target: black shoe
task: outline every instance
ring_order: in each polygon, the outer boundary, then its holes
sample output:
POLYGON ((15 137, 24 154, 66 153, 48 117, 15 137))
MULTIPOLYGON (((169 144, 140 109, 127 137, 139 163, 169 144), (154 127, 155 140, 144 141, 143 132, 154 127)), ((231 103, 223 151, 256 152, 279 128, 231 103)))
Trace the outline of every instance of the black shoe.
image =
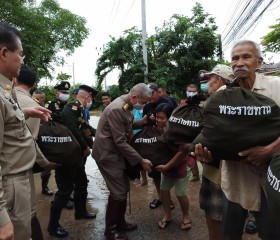
POLYGON ((245 228, 246 232, 246 233, 250 234, 254 234, 257 233, 257 226, 255 221, 253 220, 249 220, 247 223, 245 228))
POLYGON ((57 228, 53 229, 48 228, 48 231, 51 236, 54 236, 59 238, 63 238, 68 236, 68 231, 63 228, 62 226, 58 226, 57 228))
POLYGON ((86 219, 92 219, 96 218, 96 214, 94 213, 89 213, 87 212, 83 214, 75 214, 75 220, 86 219))
POLYGON ((159 207, 162 203, 160 200, 156 199, 155 198, 152 202, 151 201, 149 205, 151 209, 154 209, 159 207))
POLYGON ((54 194, 53 191, 49 190, 50 189, 46 186, 47 187, 42 188, 42 194, 49 196, 52 196, 54 194))
POLYGON ((74 207, 74 205, 72 201, 70 200, 68 200, 64 208, 69 209, 73 209, 74 207))

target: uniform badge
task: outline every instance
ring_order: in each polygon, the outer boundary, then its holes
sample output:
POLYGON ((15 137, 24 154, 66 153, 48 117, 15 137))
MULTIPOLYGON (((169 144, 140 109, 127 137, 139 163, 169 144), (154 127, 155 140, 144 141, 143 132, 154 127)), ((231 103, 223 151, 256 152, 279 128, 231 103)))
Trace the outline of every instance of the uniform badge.
POLYGON ((130 107, 129 106, 126 102, 123 107, 124 110, 126 110, 130 107))
POLYGON ((78 109, 79 108, 75 105, 73 105, 72 107, 72 111, 73 110, 77 111, 78 109))
POLYGON ((60 110, 60 108, 56 102, 55 104, 55 108, 56 110, 60 110))

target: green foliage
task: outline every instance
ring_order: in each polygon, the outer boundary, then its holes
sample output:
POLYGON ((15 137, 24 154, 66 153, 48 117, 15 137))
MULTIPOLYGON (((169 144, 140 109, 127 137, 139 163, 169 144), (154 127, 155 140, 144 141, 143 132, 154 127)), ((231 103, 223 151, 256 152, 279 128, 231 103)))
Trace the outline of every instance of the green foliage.
POLYGON ((24 62, 36 71, 39 79, 44 77, 52 79, 51 73, 54 69, 54 65, 64 65, 64 60, 59 55, 62 51, 68 55, 72 54, 76 48, 80 46, 89 33, 89 29, 85 28, 86 21, 84 18, 71 13, 70 11, 60 8, 57 0, 43 0, 38 7, 33 1, 23 0, 14 0, 12 1, 0 0, 1 9, 5 9, 0 12, 0 16, 1 20, 12 24, 21 30, 24 53, 26 57, 24 62))
POLYGON ((63 72, 59 73, 56 79, 59 81, 66 81, 70 79, 71 77, 72 76, 65 73, 61 73, 63 72))
MULTIPOLYGON (((211 69, 218 61, 218 55, 220 54, 219 37, 216 33, 217 27, 214 20, 209 14, 204 12, 202 5, 197 2, 192 11, 194 13, 189 17, 175 14, 169 20, 164 22, 162 28, 156 28, 156 33, 147 39, 148 63, 148 78, 149 82, 156 82, 166 86, 174 94, 179 97, 185 96, 184 91, 187 84, 199 81, 197 75, 199 70, 204 69, 211 69)), ((111 38, 99 60, 98 58, 96 73, 99 87, 106 76, 106 75, 114 69, 120 69, 119 82, 119 88, 122 92, 126 91, 139 82, 144 82, 144 68, 142 52, 141 32, 134 27, 124 32, 124 35, 117 39, 111 38)))
POLYGON ((278 23, 269 27, 273 30, 270 32, 265 36, 264 36, 262 41, 261 44, 265 47, 265 51, 278 52, 280 51, 280 19, 277 19, 278 23))

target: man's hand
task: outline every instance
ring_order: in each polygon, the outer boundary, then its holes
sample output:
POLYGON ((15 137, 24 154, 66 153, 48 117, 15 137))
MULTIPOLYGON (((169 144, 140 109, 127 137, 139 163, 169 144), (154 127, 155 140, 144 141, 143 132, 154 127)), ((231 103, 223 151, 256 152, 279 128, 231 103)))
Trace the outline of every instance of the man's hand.
POLYGON ((27 114, 28 117, 39 118, 44 122, 47 122, 50 118, 51 120, 51 111, 46 108, 39 106, 35 107, 24 108, 23 111, 26 115, 27 114))
POLYGON ((201 162, 204 163, 208 163, 212 161, 213 160, 212 155, 210 151, 208 151, 207 147, 203 147, 200 143, 195 145, 195 151, 193 152, 191 152, 191 154, 196 160, 201 162))
POLYGON ((89 147, 88 147, 84 150, 83 155, 83 157, 88 157, 91 153, 91 151, 89 147))
POLYGON ((58 164, 54 162, 50 162, 49 160, 49 164, 44 168, 47 170, 53 170, 57 168, 59 166, 61 166, 61 164, 58 164))
POLYGON ((14 240, 14 230, 12 222, 9 222, 9 223, 0 228, 0 240, 14 240))
POLYGON ((157 165, 159 166, 155 167, 155 170, 161 172, 166 172, 168 169, 167 170, 166 165, 157 165))
POLYGON ((239 156, 244 157, 245 157, 245 161, 246 161, 250 164, 257 166, 259 166, 267 162, 272 159, 272 154, 270 150, 269 146, 256 146, 258 147, 253 147, 238 153, 239 156))
POLYGON ((140 162, 142 166, 142 168, 146 171, 151 172, 151 169, 153 165, 150 160, 146 159, 142 159, 142 161, 140 162))

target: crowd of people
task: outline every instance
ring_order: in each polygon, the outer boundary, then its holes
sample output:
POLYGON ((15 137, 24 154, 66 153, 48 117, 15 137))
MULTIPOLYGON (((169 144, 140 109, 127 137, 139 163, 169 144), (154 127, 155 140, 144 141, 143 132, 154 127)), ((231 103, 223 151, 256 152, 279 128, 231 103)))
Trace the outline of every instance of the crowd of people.
MULTIPOLYGON (((91 220, 96 218, 96 214, 87 211, 88 181, 85 169, 87 157, 91 155, 95 161, 109 191, 106 209, 104 237, 109 240, 127 240, 126 231, 133 231, 137 229, 137 224, 128 222, 125 218, 131 177, 128 171, 134 171, 134 178, 141 179, 138 183, 138 187, 144 187, 148 184, 147 177, 152 178, 157 197, 150 202, 149 208, 154 209, 163 206, 163 216, 158 222, 158 227, 164 231, 172 220, 171 210, 174 206, 170 192, 173 187, 182 212, 180 229, 188 231, 193 227, 189 208, 188 187, 189 181, 200 181, 198 162, 203 165, 199 200, 200 208, 204 211, 210 240, 235 240, 242 239, 245 223, 249 213, 254 216, 259 237, 265 240, 280 240, 278 217, 270 211, 265 186, 269 162, 280 149, 280 137, 264 146, 254 146, 237 153, 243 160, 214 159, 210 148, 199 143, 194 145, 191 140, 169 139, 169 121, 178 109, 192 108, 198 111, 211 105, 211 101, 217 94, 233 86, 269 97, 280 107, 280 78, 256 73, 263 61, 259 45, 252 41, 243 40, 238 42, 233 46, 231 54, 231 67, 221 64, 216 65, 212 70, 199 72, 200 84, 191 83, 186 86, 186 98, 180 102, 170 95, 166 87, 155 83, 140 83, 131 88, 129 92, 113 100, 108 92, 101 93, 103 105, 97 129, 89 125, 89 110, 98 91, 87 85, 81 85, 72 93, 73 100, 69 101, 71 84, 67 81, 61 81, 55 87, 55 99, 45 104, 45 93, 37 89, 31 94, 36 85, 36 73, 23 62, 23 49, 18 30, 7 23, 0 23, 0 149, 0 239, 11 240, 43 239, 40 222, 36 215, 36 207, 35 190, 33 172, 41 172, 42 194, 54 197, 50 207, 49 221, 47 230, 51 236, 62 238, 67 237, 69 233, 59 222, 63 208, 74 209, 74 220, 86 219, 91 220), (59 141, 69 141, 78 146, 72 159, 67 163, 51 158, 39 142, 41 126, 52 128, 54 126, 46 122, 55 122, 60 130, 66 129, 69 135, 61 137, 59 141), (48 187, 48 182, 51 175, 51 170, 55 171, 57 190, 54 194, 48 187), (152 147, 148 147, 147 143, 153 143, 152 147)), ((188 130, 189 119, 180 119, 188 130)), ((199 127, 199 120, 192 115, 192 122, 196 122, 195 127, 199 127)), ((70 151, 70 149, 55 149, 54 151, 70 151)), ((55 136, 42 136, 46 139, 51 139, 55 136)))

